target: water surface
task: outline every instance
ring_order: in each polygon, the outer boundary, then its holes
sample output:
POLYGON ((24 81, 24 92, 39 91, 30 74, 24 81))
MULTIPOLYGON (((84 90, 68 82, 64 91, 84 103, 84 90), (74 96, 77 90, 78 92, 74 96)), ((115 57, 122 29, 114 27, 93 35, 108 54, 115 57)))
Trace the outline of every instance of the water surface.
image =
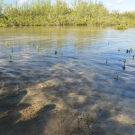
MULTIPOLYGON (((35 86, 51 80, 58 82, 58 86, 52 87, 48 86, 45 91, 54 89, 52 93, 57 97, 59 92, 64 94, 60 96, 66 104, 66 107, 71 109, 70 105, 74 102, 80 102, 79 106, 75 109, 79 111, 85 110, 93 114, 93 118, 100 115, 104 118, 102 126, 107 131, 113 131, 115 126, 115 131, 119 132, 119 134, 128 133, 135 133, 133 125, 135 120, 135 111, 134 106, 135 102, 134 97, 135 99, 135 59, 133 59, 133 55, 135 55, 135 28, 130 28, 123 31, 118 31, 111 28, 102 28, 80 27, 27 27, 25 28, 10 28, 6 29, 0 28, 0 100, 1 100, 5 97, 7 93, 12 93, 26 90, 30 87, 35 87, 34 92, 41 88, 35 86), (70 95, 74 91, 78 91, 78 95, 85 95, 85 100, 81 98, 70 95), (126 53, 126 50, 132 48, 132 53, 126 53), (118 72, 118 80, 114 79, 116 76, 115 72, 118 72), (125 70, 122 69, 124 64, 123 60, 126 60, 125 66, 125 70), (104 116, 106 113, 104 110, 108 111, 110 115, 104 116), (12 56, 12 62, 9 62, 9 56, 12 56), (124 130, 126 126, 128 130, 124 130), (107 124, 111 122, 110 126, 107 124)), ((5 110, 2 110, 3 113, 5 110)))

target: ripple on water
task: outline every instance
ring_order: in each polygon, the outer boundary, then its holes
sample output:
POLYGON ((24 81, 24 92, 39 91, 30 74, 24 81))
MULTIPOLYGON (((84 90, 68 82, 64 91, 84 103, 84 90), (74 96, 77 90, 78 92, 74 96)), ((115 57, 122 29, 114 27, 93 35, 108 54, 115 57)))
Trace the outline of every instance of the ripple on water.
MULTIPOLYGON (((11 119, 12 123, 18 123, 24 120, 29 120, 33 118, 40 119, 36 114, 40 114, 42 117, 42 109, 47 112, 45 105, 54 103, 60 109, 64 108, 73 110, 73 111, 86 109, 88 113, 92 113, 99 123, 104 123, 102 128, 111 130, 116 128, 117 123, 119 128, 116 129, 119 132, 124 132, 119 127, 123 124, 132 125, 135 112, 134 108, 135 100, 135 90, 134 86, 135 78, 135 62, 131 55, 135 55, 134 40, 135 30, 131 29, 120 32, 110 28, 102 29, 89 29, 85 27, 82 29, 66 28, 62 27, 59 32, 58 29, 51 29, 50 34, 44 29, 33 29, 29 28, 24 30, 16 29, 16 33, 12 32, 7 29, 0 33, 0 94, 1 106, 5 99, 11 102, 13 98, 13 103, 9 108, 5 108, 2 112, 9 109, 6 113, 7 115, 9 110, 13 116, 14 111, 11 108, 19 107, 20 111, 17 115, 18 119, 15 121, 11 119), (134 50, 130 55, 126 53, 126 49, 130 49, 131 46, 134 50), (20 97, 16 98, 9 94, 11 92, 20 97), (122 60, 126 60, 124 71, 122 68, 124 64, 122 60), (115 72, 119 72, 117 81, 115 80, 116 76, 115 72), (9 56, 12 55, 12 62, 9 62, 9 56), (40 51, 35 47, 40 45, 40 51), (8 40, 10 46, 5 45, 8 40), (24 107, 18 105, 23 103, 24 107), (110 127, 105 123, 110 123, 110 127), (57 54, 54 53, 57 49, 57 54), (11 48, 11 47, 13 47, 13 53, 11 48), (19 117, 20 113, 22 117, 19 117)), ((0 115, 0 118, 4 120, 3 115, 0 115)), ((51 109, 55 109, 54 105, 51 109)))

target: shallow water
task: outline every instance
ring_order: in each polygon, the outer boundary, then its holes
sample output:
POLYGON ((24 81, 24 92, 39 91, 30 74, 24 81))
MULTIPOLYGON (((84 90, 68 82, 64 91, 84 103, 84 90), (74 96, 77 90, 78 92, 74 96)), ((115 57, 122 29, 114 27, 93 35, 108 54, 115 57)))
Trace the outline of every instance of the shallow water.
MULTIPOLYGON (((65 91, 71 91, 73 90, 81 92, 86 92, 87 96, 84 104, 78 109, 86 109, 87 104, 94 104, 98 105, 98 109, 101 108, 107 108, 109 111, 113 108, 120 108, 121 110, 119 116, 122 112, 122 115, 131 117, 132 120, 135 121, 135 111, 134 106, 135 102, 134 97, 135 99, 135 59, 132 59, 135 54, 135 28, 130 28, 126 30, 122 31, 115 30, 112 28, 102 28, 80 27, 37 27, 29 28, 19 28, 15 29, 11 28, 7 29, 0 28, 0 96, 0 100, 2 100, 4 95, 9 92, 19 91, 26 90, 30 86, 45 82, 49 80, 56 80, 60 82, 59 87, 56 88, 56 90, 65 91), (126 50, 132 48, 132 53, 126 53, 126 50), (119 72, 117 81, 115 80, 116 76, 115 72, 119 72), (125 70, 122 69, 124 64, 123 60, 126 60, 125 66, 125 70), (12 56, 12 62, 9 62, 9 56, 12 56), (39 49, 36 47, 39 46, 39 49), (54 52, 57 51, 57 54, 54 52)), ((124 124, 134 124, 130 119, 129 122, 125 122, 124 124)), ((114 120, 122 123, 123 120, 116 119, 114 120)), ((67 98, 62 97, 66 103, 67 102, 67 98)), ((127 132, 122 130, 121 130, 121 127, 119 132, 127 132)), ((89 109, 89 111, 92 110, 92 105, 89 109)))

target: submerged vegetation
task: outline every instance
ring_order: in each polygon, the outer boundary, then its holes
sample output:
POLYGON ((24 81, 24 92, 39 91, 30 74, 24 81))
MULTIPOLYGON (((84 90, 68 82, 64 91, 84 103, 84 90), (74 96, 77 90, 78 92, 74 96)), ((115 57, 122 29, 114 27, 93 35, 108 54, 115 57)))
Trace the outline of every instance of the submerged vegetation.
POLYGON ((120 13, 119 11, 115 11, 109 12, 109 10, 100 2, 91 2, 93 1, 88 2, 84 0, 75 0, 71 3, 70 4, 64 1, 60 0, 56 0, 56 2, 52 4, 50 0, 37 0, 30 2, 26 2, 21 4, 20 5, 18 0, 15 1, 15 4, 5 4, 0 0, 0 25, 1 27, 22 26, 48 26, 75 25, 81 25, 100 26, 104 26, 102 27, 109 26, 117 26, 114 28, 119 29, 124 29, 129 26, 134 26, 135 24, 135 11, 129 12, 120 13))

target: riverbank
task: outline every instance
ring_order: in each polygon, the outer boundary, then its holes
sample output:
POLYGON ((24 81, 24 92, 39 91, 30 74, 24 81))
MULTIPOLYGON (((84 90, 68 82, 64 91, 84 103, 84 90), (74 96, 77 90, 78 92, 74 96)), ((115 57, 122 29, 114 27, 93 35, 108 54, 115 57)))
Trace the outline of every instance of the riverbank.
POLYGON ((6 23, 0 23, 0 27, 8 28, 9 27, 25 27, 38 26, 36 27, 42 26, 46 26, 44 27, 49 26, 60 26, 58 27, 63 26, 82 26, 97 27, 113 27, 117 29, 117 28, 120 29, 132 27, 135 27, 135 24, 130 22, 115 23, 113 22, 114 23, 103 22, 101 21, 102 22, 97 21, 93 22, 94 21, 83 23, 77 23, 73 21, 70 21, 70 23, 66 22, 68 23, 64 23, 56 22, 52 23, 46 22, 41 24, 41 23, 36 24, 38 23, 33 24, 35 23, 30 24, 32 23, 27 23, 21 24, 17 22, 16 23, 15 25, 12 21, 10 23, 10 21, 6 23))
POLYGON ((89 1, 91 2, 85 1, 75 1, 73 2, 73 6, 69 6, 69 3, 64 1, 59 0, 52 4, 50 0, 44 1, 37 0, 35 1, 27 2, 20 5, 16 0, 15 4, 9 4, 1 3, 0 6, 0 25, 1 27, 22 26, 62 26, 69 25, 67 26, 76 25, 82 26, 80 25, 97 26, 104 26, 102 27, 109 26, 124 25, 128 27, 129 26, 135 26, 135 11, 127 11, 123 12, 115 11, 110 12, 102 3, 103 2, 97 2, 89 1))

